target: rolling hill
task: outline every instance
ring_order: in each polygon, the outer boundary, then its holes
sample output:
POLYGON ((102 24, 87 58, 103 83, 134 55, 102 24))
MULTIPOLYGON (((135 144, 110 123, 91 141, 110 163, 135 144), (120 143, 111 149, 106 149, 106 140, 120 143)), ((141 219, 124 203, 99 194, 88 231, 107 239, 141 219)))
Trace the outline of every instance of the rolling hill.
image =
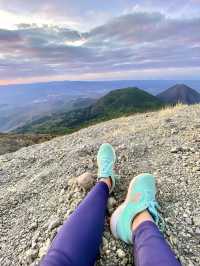
POLYGON ((70 133, 85 126, 102 121, 108 120, 114 118, 135 113, 148 111, 149 110, 155 110, 160 108, 164 105, 159 99, 152 95, 144 91, 137 88, 133 88, 129 88, 121 89, 112 91, 102 97, 89 107, 78 109, 77 110, 63 113, 56 113, 49 116, 44 117, 31 123, 17 129, 15 132, 20 133, 30 132, 39 133, 70 133))

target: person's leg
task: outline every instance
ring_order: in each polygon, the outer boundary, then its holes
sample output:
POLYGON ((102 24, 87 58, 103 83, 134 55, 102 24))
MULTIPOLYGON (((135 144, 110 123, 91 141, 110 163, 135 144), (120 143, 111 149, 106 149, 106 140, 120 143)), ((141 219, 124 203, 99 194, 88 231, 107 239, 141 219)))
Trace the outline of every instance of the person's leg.
POLYGON ((176 259, 175 255, 165 240, 162 234, 157 227, 148 211, 145 211, 141 213, 134 219, 132 228, 133 232, 133 250, 135 265, 138 266, 181 266, 180 262, 176 259))
POLYGON ((50 248, 47 254, 43 260, 40 266, 87 266, 94 265, 95 260, 98 254, 104 227, 104 224, 107 202, 109 194, 109 189, 107 184, 103 182, 98 182, 95 186, 88 194, 86 197, 74 212, 63 225, 59 231, 50 248))
POLYGON ((78 207, 66 221, 59 231, 50 248, 40 265, 43 266, 90 266, 94 265, 97 256, 99 252, 99 247, 101 242, 104 225, 107 203, 109 192, 113 190, 117 177, 114 172, 113 169, 116 157, 113 147, 109 144, 102 144, 98 152, 97 158, 98 170, 98 179, 99 181, 78 207))

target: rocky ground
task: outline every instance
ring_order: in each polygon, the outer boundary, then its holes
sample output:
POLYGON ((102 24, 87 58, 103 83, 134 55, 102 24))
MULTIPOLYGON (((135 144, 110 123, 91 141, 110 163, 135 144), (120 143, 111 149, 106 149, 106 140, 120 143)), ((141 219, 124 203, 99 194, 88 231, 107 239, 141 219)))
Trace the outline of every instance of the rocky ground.
POLYGON ((181 106, 156 112, 141 114, 109 121, 79 131, 73 134, 57 138, 44 143, 24 148, 14 153, 6 154, 0 157, 0 266, 37 265, 49 246, 63 222, 87 193, 77 184, 76 177, 86 172, 95 175, 97 170, 96 159, 96 153, 101 143, 108 142, 115 147, 118 158, 116 167, 121 177, 120 181, 109 201, 108 216, 105 223, 105 232, 103 238, 103 244, 101 248, 101 254, 95 266, 133 265, 133 261, 130 247, 112 237, 108 227, 109 217, 115 207, 124 199, 129 181, 136 175, 142 172, 150 172, 156 176, 158 189, 158 200, 162 208, 162 213, 166 222, 166 231, 165 236, 184 266, 200 266, 200 105, 181 106))

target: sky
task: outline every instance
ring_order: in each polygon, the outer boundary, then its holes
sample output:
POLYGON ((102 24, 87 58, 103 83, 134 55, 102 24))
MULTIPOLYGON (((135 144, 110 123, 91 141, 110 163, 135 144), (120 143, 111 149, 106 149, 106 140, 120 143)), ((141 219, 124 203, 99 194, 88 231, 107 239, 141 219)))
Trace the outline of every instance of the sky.
POLYGON ((200 0, 135 0, 43 0, 0 0, 0 84, 25 83, 58 80, 105 80, 128 79, 200 79, 200 0))

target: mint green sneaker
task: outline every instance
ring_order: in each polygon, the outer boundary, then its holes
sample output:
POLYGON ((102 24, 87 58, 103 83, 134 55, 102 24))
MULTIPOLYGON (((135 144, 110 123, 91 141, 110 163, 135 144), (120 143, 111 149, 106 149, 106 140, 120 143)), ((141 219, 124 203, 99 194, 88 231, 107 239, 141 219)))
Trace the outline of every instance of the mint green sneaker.
POLYGON ((111 144, 105 143, 100 146, 97 156, 98 172, 98 177, 99 181, 101 178, 109 178, 109 176, 112 180, 112 186, 110 190, 110 192, 112 192, 115 186, 116 180, 119 179, 119 176, 114 173, 113 169, 116 159, 116 155, 114 149, 111 144))
POLYGON ((133 243, 132 242, 132 223, 135 216, 139 213, 147 209, 151 215, 157 225, 158 225, 161 220, 162 224, 162 230, 164 227, 164 222, 161 216, 158 212, 159 206, 155 198, 156 193, 156 189, 155 180, 154 176, 150 174, 144 173, 133 178, 129 186, 128 192, 125 200, 115 211, 112 215, 110 223, 112 233, 115 237, 120 239, 129 244, 133 243))

